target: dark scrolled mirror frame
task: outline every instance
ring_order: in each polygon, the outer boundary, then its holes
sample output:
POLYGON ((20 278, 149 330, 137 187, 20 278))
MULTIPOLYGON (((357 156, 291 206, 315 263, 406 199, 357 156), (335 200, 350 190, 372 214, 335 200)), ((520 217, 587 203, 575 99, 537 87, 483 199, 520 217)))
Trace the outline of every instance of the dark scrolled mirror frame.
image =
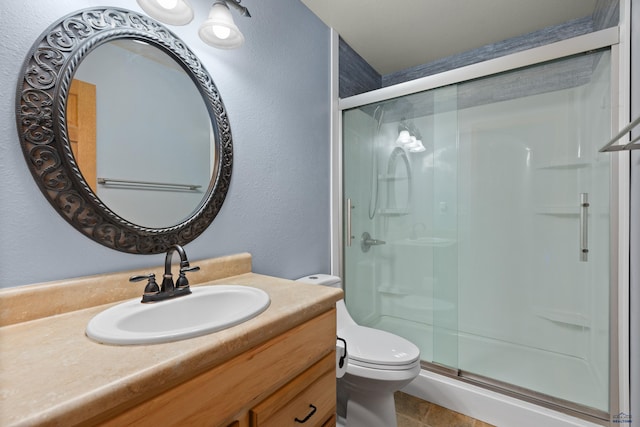
POLYGON ((219 93, 210 76, 199 60, 182 41, 162 25, 146 16, 121 8, 89 8, 71 14, 61 19, 48 28, 36 42, 27 56, 17 90, 17 124, 21 145, 29 168, 41 191, 59 214, 81 233, 106 246, 126 253, 145 254, 163 253, 173 244, 186 244, 201 234, 215 218, 223 203, 230 184, 233 154, 231 132, 227 114, 219 93), (70 85, 75 71, 85 56, 98 46, 109 41, 123 38, 141 40, 161 49, 179 63, 195 82, 208 108, 215 139, 215 163, 211 180, 203 200, 188 218, 174 226, 163 228, 149 228, 134 224, 117 215, 97 197, 86 182, 74 158, 69 141, 66 117, 66 105, 70 85))

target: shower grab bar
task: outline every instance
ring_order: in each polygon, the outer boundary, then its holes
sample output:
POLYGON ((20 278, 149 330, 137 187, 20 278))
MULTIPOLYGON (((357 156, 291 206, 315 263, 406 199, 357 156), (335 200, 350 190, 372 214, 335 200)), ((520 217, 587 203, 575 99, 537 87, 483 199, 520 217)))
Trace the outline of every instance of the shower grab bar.
POLYGON ((111 184, 120 187, 132 187, 156 189, 177 190, 183 190, 194 191, 202 187, 201 185, 189 184, 164 183, 158 182, 127 180, 104 178, 97 178, 98 184, 105 185, 109 185, 111 184))
POLYGON ((581 193, 580 196, 580 261, 584 262, 588 262, 588 251, 589 253, 588 244, 588 210, 589 206, 588 197, 588 193, 581 193))
POLYGON ((640 124, 640 116, 639 116, 625 127, 604 146, 598 151, 603 152, 610 152, 628 150, 640 149, 640 136, 633 139, 628 143, 623 145, 612 145, 617 141, 623 137, 629 132, 633 129, 640 124))
POLYGON ((352 243, 352 239, 355 237, 352 234, 352 225, 351 223, 352 219, 352 215, 351 211, 353 207, 352 206, 351 199, 347 197, 346 223, 346 247, 350 247, 352 243))

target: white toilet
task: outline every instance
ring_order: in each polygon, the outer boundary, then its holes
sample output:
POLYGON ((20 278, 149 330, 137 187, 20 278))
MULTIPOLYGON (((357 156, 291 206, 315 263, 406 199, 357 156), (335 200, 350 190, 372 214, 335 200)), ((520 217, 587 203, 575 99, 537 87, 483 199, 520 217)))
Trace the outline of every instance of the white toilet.
MULTIPOLYGON (((346 374, 338 380, 338 411, 339 423, 346 418, 346 427, 397 427, 394 397, 394 392, 408 384, 420 373, 420 357, 419 350, 414 344, 403 338, 384 331, 357 325, 348 313, 344 301, 340 300, 336 303, 337 315, 337 336, 347 341, 347 352, 348 356, 346 374)), ((321 274, 317 274, 297 279, 302 282, 341 288, 341 281, 339 277, 321 274)))

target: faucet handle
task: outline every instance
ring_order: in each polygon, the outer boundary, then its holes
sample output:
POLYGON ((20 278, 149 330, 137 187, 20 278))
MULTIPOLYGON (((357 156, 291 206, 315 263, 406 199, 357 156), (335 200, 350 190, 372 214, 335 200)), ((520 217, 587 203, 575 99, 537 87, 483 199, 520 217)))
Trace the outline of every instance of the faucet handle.
POLYGON ((148 282, 144 290, 144 294, 154 294, 160 291, 159 287, 155 280, 155 274, 151 273, 147 275, 138 275, 130 277, 129 280, 131 282, 136 282, 141 281, 148 278, 148 282))
POLYGON ((200 267, 198 266, 194 266, 192 267, 183 267, 180 269, 180 273, 186 272, 199 271, 200 269, 200 267))
POLYGON ((176 281, 176 288, 188 287, 189 283, 186 277, 185 273, 189 272, 198 271, 200 270, 200 267, 196 266, 190 267, 186 267, 186 266, 180 268, 179 276, 177 280, 176 281))

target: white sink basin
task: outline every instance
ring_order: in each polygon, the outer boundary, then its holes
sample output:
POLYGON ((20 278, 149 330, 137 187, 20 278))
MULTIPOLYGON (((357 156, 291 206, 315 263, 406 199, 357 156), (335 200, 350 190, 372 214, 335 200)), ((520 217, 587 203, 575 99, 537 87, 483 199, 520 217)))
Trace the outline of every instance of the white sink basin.
POLYGON ((211 286, 191 288, 193 294, 155 303, 141 303, 139 298, 121 303, 106 310, 93 317, 87 325, 86 332, 88 337, 101 343, 123 345, 150 344, 168 342, 191 338, 222 330, 239 324, 252 318, 266 310, 270 303, 269 295, 263 290, 251 287, 232 285, 216 285, 211 286))

